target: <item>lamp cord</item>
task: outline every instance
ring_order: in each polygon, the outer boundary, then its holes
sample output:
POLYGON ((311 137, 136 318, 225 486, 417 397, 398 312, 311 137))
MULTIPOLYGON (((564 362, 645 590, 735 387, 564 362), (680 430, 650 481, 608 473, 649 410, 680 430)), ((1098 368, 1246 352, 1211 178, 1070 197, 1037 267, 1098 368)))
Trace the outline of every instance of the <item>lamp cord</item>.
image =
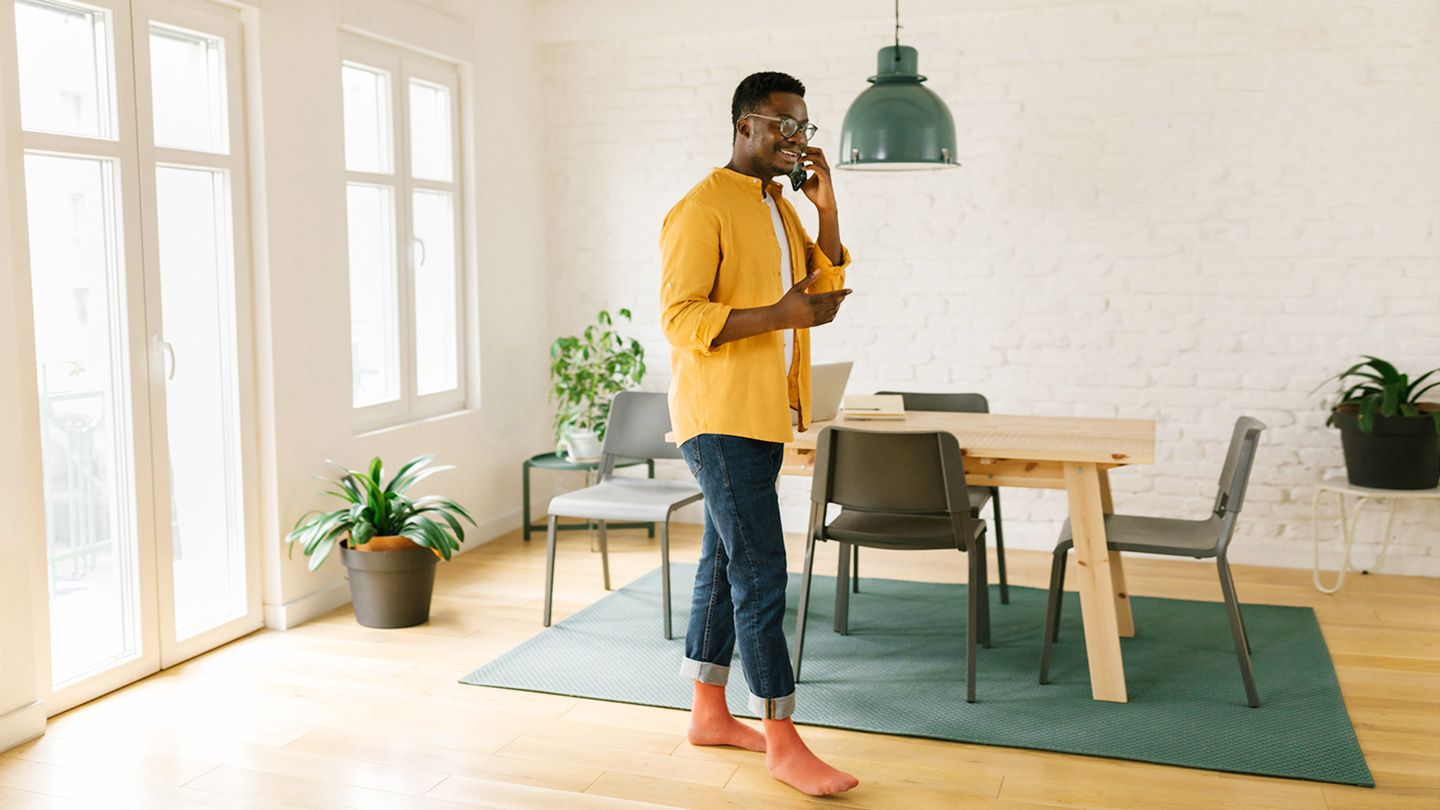
POLYGON ((898 62, 900 58, 899 49, 899 32, 901 27, 899 20, 899 0, 895 0, 895 52, 894 59, 898 62))

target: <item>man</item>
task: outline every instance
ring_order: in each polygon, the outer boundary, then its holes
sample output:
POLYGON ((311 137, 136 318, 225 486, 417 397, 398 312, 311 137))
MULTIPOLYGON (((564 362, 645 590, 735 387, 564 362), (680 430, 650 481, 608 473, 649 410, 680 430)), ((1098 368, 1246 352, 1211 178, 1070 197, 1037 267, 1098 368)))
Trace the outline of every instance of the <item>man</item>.
POLYGON ((807 794, 827 795, 855 788, 857 779, 824 763, 805 746, 791 720, 795 699, 794 679, 782 626, 787 572, 776 485, 785 443, 792 439, 792 410, 800 431, 808 425, 810 408, 809 328, 829 323, 850 291, 842 288, 849 257, 841 243, 830 168, 822 151, 807 144, 815 129, 809 122, 802 83, 786 74, 767 72, 750 75, 737 86, 732 102, 732 154, 729 163, 703 179, 668 214, 662 228, 661 320, 672 349, 671 415, 677 443, 704 493, 705 526, 681 673, 695 682, 688 738, 695 745, 729 745, 766 752, 770 774, 807 794), (799 166, 812 173, 801 189, 819 213, 819 237, 812 243, 773 177, 789 174, 799 166), (724 690, 736 644, 750 691, 750 708, 763 719, 763 733, 736 720, 728 710, 724 690))

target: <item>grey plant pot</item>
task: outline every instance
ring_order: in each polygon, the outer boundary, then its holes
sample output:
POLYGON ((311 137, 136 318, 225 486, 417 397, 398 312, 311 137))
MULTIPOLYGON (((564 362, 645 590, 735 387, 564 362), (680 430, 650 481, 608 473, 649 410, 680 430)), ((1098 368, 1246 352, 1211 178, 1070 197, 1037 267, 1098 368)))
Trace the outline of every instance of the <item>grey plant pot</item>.
POLYGON ((417 546, 412 549, 393 551, 354 552, 342 543, 340 550, 342 563, 346 566, 355 617, 362 626, 377 628, 395 628, 415 626, 428 621, 438 559, 429 549, 417 546))

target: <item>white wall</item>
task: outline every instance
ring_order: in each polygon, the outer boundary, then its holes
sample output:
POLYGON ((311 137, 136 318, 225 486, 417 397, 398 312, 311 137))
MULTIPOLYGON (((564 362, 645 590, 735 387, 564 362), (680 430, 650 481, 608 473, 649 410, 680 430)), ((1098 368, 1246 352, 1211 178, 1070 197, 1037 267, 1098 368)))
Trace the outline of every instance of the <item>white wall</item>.
MULTIPOLYGON (((921 71, 955 114, 963 169, 935 174, 837 174, 843 238, 856 257, 849 282, 856 290, 834 324, 815 332, 815 360, 855 359, 851 389, 977 390, 1003 412, 1154 418, 1159 423, 1157 464, 1113 475, 1121 511, 1198 517, 1209 507, 1232 423, 1247 413, 1269 424, 1233 557, 1242 561, 1308 566, 1311 485, 1342 465, 1338 440, 1310 390, 1361 353, 1379 354, 1414 372, 1440 365, 1440 6, 1429 0, 1012 1, 906 2, 902 42, 919 48, 921 71)), ((658 226, 668 207, 709 169, 729 159, 728 104, 736 82, 753 70, 783 69, 807 83, 810 117, 822 127, 816 143, 835 157, 841 120, 893 33, 887 4, 868 1, 694 4, 544 0, 538 14, 549 130, 547 235, 555 333, 578 329, 601 307, 631 306, 654 370, 646 388, 664 388, 668 354, 657 323, 658 226)), ((1434 506, 1406 510, 1397 526, 1388 571, 1440 575, 1440 519, 1434 506)), ((1061 493, 1015 491, 1006 495, 1007 543, 1039 549, 1051 546, 1066 506, 1061 493)), ((803 527, 805 481, 782 484, 787 527, 803 527)))
POLYGON ((541 194, 534 167, 542 162, 537 56, 529 6, 520 0, 487 3, 342 0, 338 2, 266 3, 259 13, 258 59, 263 125, 254 217, 263 224, 257 249, 261 330, 263 451, 266 472, 264 533, 266 621, 273 627, 292 626, 349 599, 337 558, 312 575, 301 554, 287 560, 278 541, 300 513, 323 504, 314 475, 327 473, 326 458, 357 466, 378 454, 394 465, 417 454, 433 452, 460 469, 428 479, 416 492, 443 491, 470 509, 481 524, 469 546, 517 528, 520 510, 519 461, 549 445, 545 394, 547 319, 541 194), (476 111, 469 148, 477 195, 467 215, 474 224, 478 285, 472 285, 478 332, 470 348, 479 355, 471 411, 357 437, 352 429, 339 43, 342 24, 471 65, 469 105, 476 111))
MULTIPOLYGON (((20 198, 12 191, 22 188, 23 165, 18 145, 8 140, 8 133, 18 128, 17 86, 12 76, 0 76, 0 379, 8 383, 0 386, 0 491, 12 505, 0 538, 0 655, 0 751, 43 732, 45 715, 37 700, 34 597, 29 576, 38 549, 43 548, 43 530, 34 509, 12 507, 40 502, 36 478, 26 461, 37 458, 34 469, 38 469, 39 440, 35 432, 20 429, 38 422, 38 406, 32 389, 15 381, 33 380, 33 339, 20 331, 19 324, 29 322, 29 283, 10 248, 20 233, 16 220, 20 198)), ((0 41, 13 37, 13 13, 0 15, 0 41)))

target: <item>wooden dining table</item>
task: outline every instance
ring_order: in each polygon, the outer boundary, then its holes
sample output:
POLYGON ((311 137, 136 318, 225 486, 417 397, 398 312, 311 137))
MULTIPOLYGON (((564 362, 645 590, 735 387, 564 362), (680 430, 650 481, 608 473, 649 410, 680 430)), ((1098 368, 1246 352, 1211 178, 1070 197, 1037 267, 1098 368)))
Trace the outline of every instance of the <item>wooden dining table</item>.
POLYGON ((963 453, 967 485, 1058 489, 1066 491, 1077 567, 1069 581, 1076 583, 1079 592, 1093 698, 1100 701, 1127 702, 1120 638, 1134 636, 1134 625, 1120 552, 1107 548, 1104 516, 1113 512, 1108 473, 1114 467, 1154 463, 1156 425, 1154 420, 910 411, 898 420, 846 419, 843 413, 835 420, 813 424, 787 444, 783 473, 807 475, 812 471, 818 433, 829 425, 873 431, 947 431, 956 436, 963 453))

